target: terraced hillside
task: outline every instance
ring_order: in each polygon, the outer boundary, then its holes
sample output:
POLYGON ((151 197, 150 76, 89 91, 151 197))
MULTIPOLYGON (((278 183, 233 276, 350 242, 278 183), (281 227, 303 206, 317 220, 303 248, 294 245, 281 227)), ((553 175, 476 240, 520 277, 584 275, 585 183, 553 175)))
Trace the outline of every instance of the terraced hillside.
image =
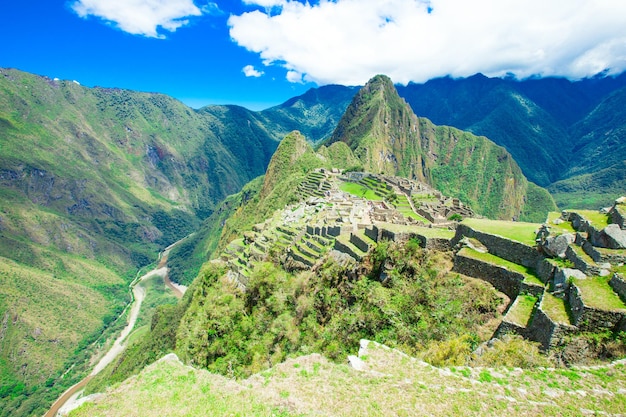
POLYGON ((471 219, 458 226, 455 240, 464 246, 455 256, 455 271, 486 280, 513 299, 509 308, 495 336, 513 332, 540 343, 545 350, 556 348, 568 350, 567 345, 582 334, 608 332, 615 337, 626 328, 626 293, 624 289, 623 263, 626 259, 626 246, 617 249, 609 236, 625 236, 626 232, 611 219, 622 219, 620 202, 616 202, 609 213, 587 211, 563 212, 560 216, 550 215, 548 224, 510 224, 471 219))

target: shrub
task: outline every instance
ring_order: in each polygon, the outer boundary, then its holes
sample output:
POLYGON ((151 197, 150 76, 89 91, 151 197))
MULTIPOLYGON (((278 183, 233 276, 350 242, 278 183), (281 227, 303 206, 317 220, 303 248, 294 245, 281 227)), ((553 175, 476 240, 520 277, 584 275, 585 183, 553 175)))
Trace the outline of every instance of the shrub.
POLYGON ((480 355, 474 355, 470 365, 474 366, 497 367, 501 366, 528 368, 541 367, 550 367, 551 363, 548 358, 540 353, 539 348, 539 344, 524 339, 518 335, 506 335, 499 339, 495 339, 491 347, 486 347, 480 355))
POLYGON ((469 334, 465 334, 443 341, 434 341, 430 342, 424 356, 424 360, 434 366, 455 366, 466 365, 469 361, 471 353, 471 349, 473 340, 469 334))

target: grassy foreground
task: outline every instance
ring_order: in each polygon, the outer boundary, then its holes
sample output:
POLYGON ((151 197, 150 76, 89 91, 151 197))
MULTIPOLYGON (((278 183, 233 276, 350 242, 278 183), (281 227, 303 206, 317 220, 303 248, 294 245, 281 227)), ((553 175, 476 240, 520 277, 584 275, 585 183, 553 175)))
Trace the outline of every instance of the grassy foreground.
POLYGON ((138 416, 153 415, 186 416, 224 415, 233 416, 333 416, 488 415, 553 415, 570 416, 575 415, 620 414, 626 412, 626 368, 622 362, 601 367, 561 369, 538 368, 527 370, 516 368, 437 368, 371 341, 361 354, 362 370, 356 370, 346 365, 332 363, 317 353, 288 360, 262 373, 237 381, 183 365, 172 355, 148 367, 137 376, 129 379, 71 413, 71 417, 96 416, 138 416))

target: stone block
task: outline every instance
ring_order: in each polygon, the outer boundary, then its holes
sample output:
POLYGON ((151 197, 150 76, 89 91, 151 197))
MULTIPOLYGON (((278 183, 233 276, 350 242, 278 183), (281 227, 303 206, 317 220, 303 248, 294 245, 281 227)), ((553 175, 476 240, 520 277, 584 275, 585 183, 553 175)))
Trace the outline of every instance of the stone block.
POLYGON ((547 237, 542 244, 542 248, 545 253, 550 257, 565 258, 565 254, 567 249, 575 240, 575 234, 570 233, 560 235, 547 237))

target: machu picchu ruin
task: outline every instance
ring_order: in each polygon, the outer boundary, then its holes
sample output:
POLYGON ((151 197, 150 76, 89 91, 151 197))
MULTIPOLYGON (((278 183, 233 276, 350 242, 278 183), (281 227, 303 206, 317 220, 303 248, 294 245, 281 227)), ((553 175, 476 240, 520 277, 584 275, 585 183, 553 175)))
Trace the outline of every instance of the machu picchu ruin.
POLYGON ((424 183, 403 178, 363 172, 347 172, 337 169, 318 168, 308 173, 296 188, 298 202, 292 203, 229 244, 220 257, 228 266, 228 276, 243 292, 255 262, 274 260, 288 270, 314 269, 329 256, 340 262, 360 263, 380 241, 405 242, 413 238, 423 248, 454 253, 453 272, 486 281, 510 299, 503 318, 493 337, 514 333, 539 343, 545 351, 565 342, 565 337, 583 332, 603 330, 618 332, 626 330, 626 267, 625 220, 624 199, 617 200, 612 207, 597 212, 568 210, 550 214, 544 224, 491 220, 482 218, 456 198, 446 196, 424 183))
POLYGON ((296 190, 299 202, 277 211, 273 216, 244 234, 243 238, 232 241, 220 256, 229 265, 229 275, 239 287, 245 288, 252 263, 272 258, 277 260, 289 269, 310 269, 327 254, 337 257, 347 255, 355 261, 361 261, 372 247, 381 239, 396 241, 413 238, 419 239, 423 247, 448 249, 457 221, 449 219, 472 216, 473 212, 456 199, 448 198, 425 184, 400 178, 360 172, 342 172, 338 170, 316 169, 307 174, 296 190))
POLYGON ((543 225, 528 224, 527 238, 530 230, 537 226, 535 244, 517 237, 504 237, 493 231, 493 225, 482 231, 484 223, 463 222, 459 225, 453 244, 457 245, 454 270, 466 275, 484 279, 511 298, 511 303, 501 324, 495 333, 496 338, 510 331, 540 343, 543 349, 548 350, 565 342, 566 336, 589 332, 608 331, 618 333, 626 330, 626 288, 624 279, 626 255, 626 244, 620 244, 626 236, 623 226, 623 200, 619 199, 611 208, 596 212, 568 210, 558 213, 551 213, 543 225))

